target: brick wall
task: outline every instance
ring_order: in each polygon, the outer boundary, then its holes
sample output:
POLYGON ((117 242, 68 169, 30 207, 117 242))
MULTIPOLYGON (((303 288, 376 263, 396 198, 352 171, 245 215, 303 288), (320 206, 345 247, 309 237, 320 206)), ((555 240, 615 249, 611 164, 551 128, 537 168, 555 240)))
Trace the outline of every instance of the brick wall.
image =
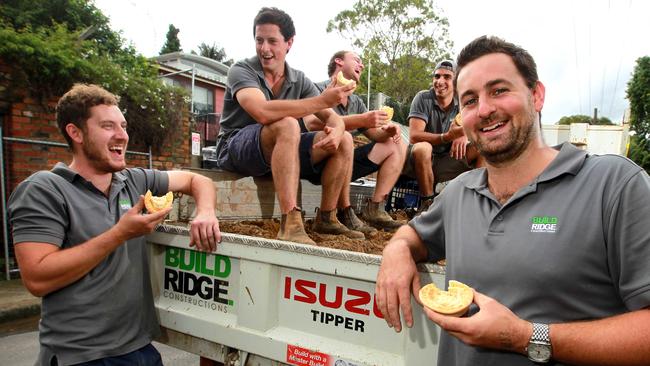
MULTIPOLYGON (((32 98, 28 90, 17 90, 11 83, 11 69, 0 62, 0 112, 2 116, 3 137, 62 143, 67 143, 60 133, 56 123, 55 108, 58 97, 47 100, 32 98)), ((33 173, 39 170, 50 169, 59 161, 67 163, 71 162, 71 154, 66 147, 49 146, 36 144, 8 141, 3 140, 6 187, 7 194, 13 191, 17 184, 33 173)), ((180 169, 191 165, 191 155, 189 110, 183 113, 182 129, 173 131, 162 147, 152 149, 152 162, 154 168, 163 170, 180 169)), ((145 155, 139 155, 127 154, 127 163, 129 167, 149 167, 149 158, 145 155)), ((131 139, 128 150, 148 153, 148 148, 131 139)))

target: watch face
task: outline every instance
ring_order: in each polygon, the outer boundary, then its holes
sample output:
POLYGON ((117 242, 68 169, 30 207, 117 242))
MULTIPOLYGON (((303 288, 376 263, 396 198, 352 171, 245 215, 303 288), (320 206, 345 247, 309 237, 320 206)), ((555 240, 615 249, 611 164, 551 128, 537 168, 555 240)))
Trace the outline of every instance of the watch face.
POLYGON ((551 355, 551 349, 549 345, 530 342, 527 348, 527 351, 529 359, 535 362, 549 362, 551 355))

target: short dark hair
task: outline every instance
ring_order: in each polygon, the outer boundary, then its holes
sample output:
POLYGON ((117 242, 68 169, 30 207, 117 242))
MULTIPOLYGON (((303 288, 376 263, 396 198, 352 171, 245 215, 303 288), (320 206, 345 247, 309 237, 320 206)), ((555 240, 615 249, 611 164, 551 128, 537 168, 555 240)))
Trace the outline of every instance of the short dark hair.
POLYGON ((336 52, 331 58, 328 65, 328 76, 332 76, 337 66, 335 60, 338 59, 343 59, 347 53, 352 52, 347 50, 346 50, 343 50, 336 52))
POLYGON ((256 26, 266 24, 273 24, 278 26, 285 42, 295 35, 295 28, 291 17, 285 12, 275 7, 262 7, 256 16, 254 21, 253 34, 255 37, 255 30, 256 26))
POLYGON ((457 59, 457 72, 454 81, 454 87, 456 87, 457 78, 464 66, 473 61, 485 55, 496 53, 502 53, 510 56, 518 71, 524 80, 529 89, 534 89, 538 81, 539 81, 536 64, 533 58, 526 50, 521 47, 497 37, 484 35, 474 40, 462 49, 457 59))
POLYGON ((56 109, 57 124, 63 136, 66 140, 71 149, 73 145, 71 137, 67 134, 66 129, 67 124, 72 123, 81 130, 86 131, 86 123, 90 115, 90 109, 95 106, 102 105, 117 106, 119 102, 119 97, 96 85, 88 84, 75 84, 71 89, 62 96, 58 102, 56 109))

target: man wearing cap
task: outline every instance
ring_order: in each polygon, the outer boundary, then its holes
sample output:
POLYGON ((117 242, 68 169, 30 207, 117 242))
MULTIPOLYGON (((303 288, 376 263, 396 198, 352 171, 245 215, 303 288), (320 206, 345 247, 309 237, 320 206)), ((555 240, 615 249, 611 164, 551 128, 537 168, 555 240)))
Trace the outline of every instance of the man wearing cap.
POLYGON ((434 198, 434 182, 440 183, 445 182, 472 168, 467 159, 467 139, 464 134, 462 127, 452 122, 460 110, 458 102, 454 95, 453 80, 455 73, 455 63, 449 60, 445 60, 438 63, 434 70, 431 89, 420 91, 415 97, 412 102, 408 120, 411 144, 408 148, 403 174, 417 179, 421 197, 418 212, 422 212, 428 208, 434 198))

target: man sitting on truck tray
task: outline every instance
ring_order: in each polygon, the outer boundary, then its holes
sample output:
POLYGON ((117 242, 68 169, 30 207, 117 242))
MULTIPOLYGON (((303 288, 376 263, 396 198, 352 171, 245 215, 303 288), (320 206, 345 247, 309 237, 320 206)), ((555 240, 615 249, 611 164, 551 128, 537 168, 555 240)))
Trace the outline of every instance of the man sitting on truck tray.
POLYGON ((229 71, 220 131, 217 144, 217 165, 222 169, 249 176, 261 176, 271 172, 278 197, 282 216, 278 239, 311 244, 315 244, 305 232, 301 211, 297 204, 299 179, 304 178, 315 184, 323 184, 321 203, 311 230, 319 233, 342 234, 352 238, 364 238, 363 233, 349 229, 340 223, 336 217, 337 200, 349 176, 347 172, 352 170, 353 143, 351 135, 345 131, 345 125, 341 119, 331 108, 353 92, 355 84, 332 88, 321 95, 303 72, 290 67, 284 60, 294 41, 295 29, 291 17, 283 11, 276 8, 262 8, 256 16, 253 29, 257 55, 234 64, 229 71), (298 120, 313 114, 325 124, 324 131, 301 133, 298 120))
POLYGON ((85 363, 94 365, 117 364, 162 365, 160 354, 150 343, 160 333, 149 276, 149 263, 144 235, 150 233, 169 213, 170 207, 151 214, 141 214, 145 206, 143 196, 149 189, 156 196, 175 191, 193 195, 197 203, 197 213, 190 225, 190 245, 206 251, 214 251, 221 236, 215 212, 215 192, 212 180, 190 172, 126 168, 125 155, 129 138, 124 117, 118 106, 118 97, 97 86, 77 84, 60 99, 56 108, 57 123, 72 152, 72 162, 68 165, 59 162, 51 171, 37 172, 18 185, 9 200, 8 209, 16 257, 23 282, 31 293, 42 298, 40 329, 40 352, 36 364, 46 366, 85 363))
POLYGON ((477 154, 473 148, 468 151, 467 146, 468 141, 461 127, 453 122, 459 111, 458 101, 454 94, 453 80, 455 73, 455 66, 453 61, 445 60, 438 63, 434 70, 431 89, 420 91, 413 99, 408 119, 409 123, 410 144, 408 148, 403 174, 417 180, 420 193, 420 202, 418 213, 425 211, 431 204, 435 195, 442 189, 444 183, 464 172, 472 169, 471 160, 476 158, 477 154))
MULTIPOLYGON (((372 195, 362 209, 363 219, 374 227, 394 231, 406 222, 395 220, 385 211, 386 198, 395 184, 401 173, 404 162, 406 150, 406 145, 401 138, 401 129, 389 120, 387 112, 383 110, 368 111, 360 97, 355 94, 351 94, 333 109, 343 120, 347 131, 355 131, 359 134, 363 133, 371 142, 362 146, 355 148, 352 175, 348 178, 353 181, 378 171, 375 189, 372 195)), ((337 75, 340 71, 343 77, 358 83, 364 66, 358 55, 354 51, 337 51, 332 57, 328 65, 328 74, 331 79, 315 84, 322 93, 329 87, 335 87, 337 75)), ((350 203, 350 184, 345 184, 338 201, 338 217, 341 222, 352 230, 360 231, 367 235, 372 233, 375 229, 367 225, 357 217, 350 203)), ((324 126, 317 118, 305 119, 307 130, 322 130, 324 126)))
POLYGON ((429 209, 398 230, 384 250, 376 286, 377 303, 388 324, 397 331, 401 331, 400 308, 407 327, 413 324, 410 294, 420 291, 420 280, 415 262, 446 258, 446 277, 473 287, 473 303, 465 317, 454 317, 423 309, 427 316, 442 328, 438 353, 438 365, 522 366, 540 363, 559 365, 650 365, 650 231, 647 226, 650 215, 650 178, 644 170, 624 157, 615 155, 592 155, 567 143, 553 148, 543 141, 539 120, 545 97, 545 86, 539 81, 535 62, 527 50, 498 38, 483 36, 471 42, 459 53, 456 86, 460 99, 463 129, 485 159, 486 167, 465 173, 448 184, 429 209))

